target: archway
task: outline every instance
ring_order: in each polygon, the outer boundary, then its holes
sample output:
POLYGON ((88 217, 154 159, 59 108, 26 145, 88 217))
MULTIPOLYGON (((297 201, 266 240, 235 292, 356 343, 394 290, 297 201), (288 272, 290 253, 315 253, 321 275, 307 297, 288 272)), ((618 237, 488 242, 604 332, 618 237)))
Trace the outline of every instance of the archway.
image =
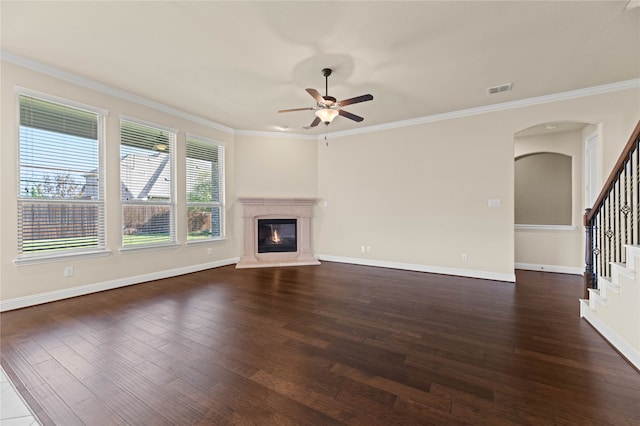
POLYGON ((514 136, 514 180, 528 175, 533 180, 537 175, 540 182, 531 182, 528 186, 514 181, 515 195, 514 217, 516 221, 514 236, 516 269, 541 270, 555 272, 582 274, 583 269, 584 245, 583 231, 581 226, 585 200, 585 139, 598 130, 597 126, 582 122, 544 122, 519 131, 514 136), (527 169, 524 174, 517 169, 527 169))

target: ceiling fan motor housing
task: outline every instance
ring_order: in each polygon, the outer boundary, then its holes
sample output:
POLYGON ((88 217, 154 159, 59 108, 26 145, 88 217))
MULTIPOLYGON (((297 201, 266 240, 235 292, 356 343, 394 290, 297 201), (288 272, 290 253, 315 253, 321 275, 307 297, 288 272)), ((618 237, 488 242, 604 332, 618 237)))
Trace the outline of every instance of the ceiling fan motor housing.
POLYGON ((337 101, 338 100, 334 97, 330 96, 323 96, 323 98, 325 101, 325 106, 326 106, 330 107, 335 105, 337 101))

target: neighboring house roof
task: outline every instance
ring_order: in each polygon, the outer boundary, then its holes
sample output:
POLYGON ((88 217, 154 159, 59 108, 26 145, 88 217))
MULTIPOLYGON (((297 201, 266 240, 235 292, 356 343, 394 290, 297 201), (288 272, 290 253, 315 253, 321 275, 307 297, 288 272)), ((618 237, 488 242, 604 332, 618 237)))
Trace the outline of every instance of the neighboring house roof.
MULTIPOLYGON (((149 154, 150 155, 128 154, 121 158, 121 194, 123 200, 149 199, 168 198, 170 194, 170 178, 169 155, 149 154)), ((85 198, 94 198, 98 196, 98 179, 97 168, 83 175, 85 182, 82 192, 85 198)), ((211 163, 187 157, 187 167, 198 169, 211 173, 211 163)), ((187 191, 192 191, 199 183, 198 179, 187 176, 187 191)))
POLYGON ((171 174, 169 164, 170 156, 167 154, 155 153, 150 155, 131 154, 125 155, 121 160, 121 194, 123 200, 133 200, 168 199, 171 193, 171 174))

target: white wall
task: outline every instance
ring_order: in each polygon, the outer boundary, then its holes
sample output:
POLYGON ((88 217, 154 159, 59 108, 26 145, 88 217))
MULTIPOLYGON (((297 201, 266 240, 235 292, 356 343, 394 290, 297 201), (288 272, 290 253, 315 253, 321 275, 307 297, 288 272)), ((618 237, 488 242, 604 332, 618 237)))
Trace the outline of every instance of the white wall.
POLYGON ((53 298, 93 289, 98 289, 166 275, 173 275, 232 261, 239 253, 235 231, 233 204, 235 197, 235 152, 232 134, 206 125, 84 87, 6 62, 2 62, 1 87, 1 114, 2 123, 0 146, 1 183, 0 264, 0 281, 1 299, 6 309, 6 302, 48 293, 53 298), (106 256, 64 260, 18 266, 13 262, 17 257, 17 189, 18 115, 16 86, 108 110, 106 121, 106 223, 107 227, 106 244, 110 254, 106 256), (177 198, 185 200, 184 164, 179 160, 184 158, 185 132, 226 143, 226 161, 227 237, 225 241, 186 245, 186 209, 179 207, 177 216, 179 247, 157 250, 120 252, 121 215, 120 210, 119 122, 120 114, 178 129, 177 198), (63 272, 65 266, 74 266, 74 276, 65 278, 63 272), (212 255, 207 254, 207 248, 212 248, 212 255))

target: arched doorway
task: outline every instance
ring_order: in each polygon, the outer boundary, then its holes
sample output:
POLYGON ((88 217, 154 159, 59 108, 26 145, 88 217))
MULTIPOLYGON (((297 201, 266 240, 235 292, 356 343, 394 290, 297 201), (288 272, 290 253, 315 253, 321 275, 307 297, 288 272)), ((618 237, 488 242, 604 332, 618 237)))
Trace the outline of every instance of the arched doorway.
POLYGON ((584 260, 582 216, 586 199, 585 182, 585 138, 598 130, 597 126, 581 122, 545 122, 519 131, 514 136, 514 180, 529 178, 530 182, 514 182, 515 194, 514 218, 516 222, 514 236, 516 269, 540 270, 565 273, 582 274, 584 260))

